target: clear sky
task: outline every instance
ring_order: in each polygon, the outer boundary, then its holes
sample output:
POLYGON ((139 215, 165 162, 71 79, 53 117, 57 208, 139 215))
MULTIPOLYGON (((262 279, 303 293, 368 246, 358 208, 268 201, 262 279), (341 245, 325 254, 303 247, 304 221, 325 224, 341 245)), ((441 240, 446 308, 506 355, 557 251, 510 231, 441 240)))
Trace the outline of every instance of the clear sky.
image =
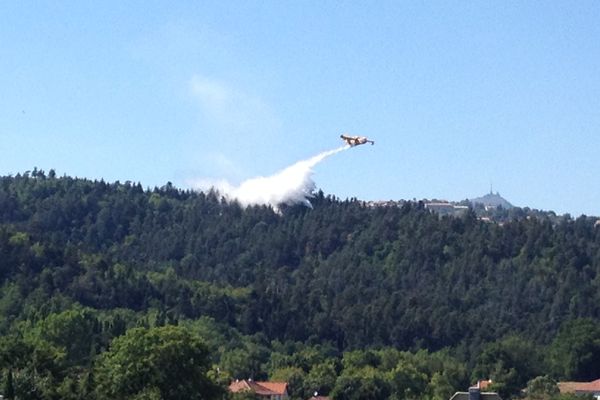
POLYGON ((4 175, 39 168, 78 177, 139 182, 147 188, 171 182, 185 188, 196 179, 226 179, 235 184, 252 177, 269 175, 299 160, 339 146, 341 132, 370 136, 377 145, 363 146, 333 156, 315 167, 314 182, 328 194, 370 200, 429 198, 460 200, 488 193, 490 184, 513 204, 563 213, 600 215, 600 1, 280 1, 0 1, 0 174, 4 175))

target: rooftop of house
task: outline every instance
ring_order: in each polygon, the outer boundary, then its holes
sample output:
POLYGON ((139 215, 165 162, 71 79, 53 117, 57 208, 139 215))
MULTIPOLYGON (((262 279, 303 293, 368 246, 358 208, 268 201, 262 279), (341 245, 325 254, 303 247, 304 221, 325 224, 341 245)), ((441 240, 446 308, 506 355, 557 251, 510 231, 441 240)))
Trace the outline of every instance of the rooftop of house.
POLYGON ((251 391, 259 395, 284 395, 287 390, 287 382, 254 381, 250 379, 246 380, 237 380, 233 382, 229 385, 229 390, 233 393, 241 392, 246 391, 251 391))
MULTIPOLYGON (((478 395, 479 400, 502 400, 498 393, 494 392, 489 392, 482 391, 489 388, 492 384, 492 380, 478 380, 477 383, 469 388, 469 391, 473 391, 480 394, 478 395)), ((471 397, 469 392, 456 392, 449 400, 469 400, 471 397)))
POLYGON ((492 384, 492 380, 479 380, 475 386, 481 390, 485 390, 492 384))
MULTIPOLYGON (((498 393, 494 392, 481 392, 480 395, 479 399, 482 400, 502 400, 498 393)), ((457 392, 449 399, 452 400, 469 400, 469 393, 467 392, 457 392)))
POLYGON ((588 382, 558 382, 558 386, 561 393, 589 392, 600 392, 600 379, 588 382))

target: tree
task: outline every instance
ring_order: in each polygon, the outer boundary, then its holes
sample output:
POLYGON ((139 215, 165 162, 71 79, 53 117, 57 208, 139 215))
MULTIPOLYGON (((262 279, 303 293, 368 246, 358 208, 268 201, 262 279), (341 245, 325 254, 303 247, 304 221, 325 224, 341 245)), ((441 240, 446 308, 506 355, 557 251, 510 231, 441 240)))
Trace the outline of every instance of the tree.
POLYGON ((358 369, 351 368, 343 371, 336 381, 335 385, 330 395, 335 400, 380 400, 387 399, 390 394, 390 388, 382 372, 370 366, 368 366, 358 369))
POLYGON ((304 382, 305 394, 311 395, 315 392, 324 395, 329 394, 334 387, 337 375, 334 362, 333 360, 328 360, 322 363, 314 365, 310 370, 304 382))
POLYGON ((414 399, 421 398, 422 394, 425 390, 427 385, 428 379, 426 375, 418 370, 411 362, 401 360, 393 370, 389 372, 389 378, 392 390, 396 398, 401 399, 414 399))
POLYGON ((11 369, 9 369, 6 378, 3 393, 5 398, 10 400, 14 399, 15 393, 13 378, 13 373, 11 369))
POLYGON ((432 377, 428 385, 428 389, 429 395, 432 400, 445 400, 449 399, 456 390, 456 388, 452 386, 448 377, 443 373, 435 372, 432 377))
POLYGON ((94 336, 94 327, 97 322, 92 311, 88 309, 75 308, 56 314, 51 314, 37 326, 33 332, 42 339, 49 342, 66 353, 67 359, 71 364, 84 364, 89 362, 90 352, 92 348, 94 336))
POLYGON ((165 326, 152 328, 134 328, 127 331, 124 335, 113 340, 110 350, 102 355, 98 362, 96 374, 99 395, 109 398, 123 399, 133 396, 143 397, 142 393, 160 394, 160 398, 167 400, 184 399, 208 400, 218 398, 221 392, 220 388, 206 376, 210 366, 207 347, 200 338, 185 328, 177 326, 165 326))
POLYGON ((290 397, 301 399, 305 397, 303 389, 304 385, 303 385, 305 378, 306 374, 301 368, 295 367, 284 367, 273 372, 270 377, 270 380, 275 381, 280 381, 288 383, 288 389, 290 397))
POLYGON ((262 370, 262 364, 266 362, 269 356, 268 351, 263 345, 248 341, 238 348, 225 352, 221 358, 221 366, 223 370, 227 372, 233 377, 237 379, 264 379, 266 376, 262 370))
POLYGON ((585 381, 589 381, 600 377, 600 323, 590 319, 578 319, 564 323, 555 339, 551 345, 550 353, 552 369, 556 377, 564 379, 585 381))
POLYGON ((65 376, 64 353, 49 343, 34 335, 25 339, 14 335, 0 336, 0 368, 5 368, 11 371, 9 375, 15 398, 36 399, 55 395, 56 387, 65 376))
POLYGON ((559 394, 559 389, 556 383, 553 379, 548 376, 538 376, 528 382, 527 387, 527 400, 549 400, 553 398, 559 394))
POLYGON ((541 352, 535 344, 518 336, 514 335, 486 345, 484 349, 479 356, 477 364, 472 376, 473 380, 485 378, 490 378, 494 381, 492 389, 499 393, 502 398, 506 398, 518 394, 521 389, 525 386, 529 379, 539 375, 542 371, 542 365, 541 352))

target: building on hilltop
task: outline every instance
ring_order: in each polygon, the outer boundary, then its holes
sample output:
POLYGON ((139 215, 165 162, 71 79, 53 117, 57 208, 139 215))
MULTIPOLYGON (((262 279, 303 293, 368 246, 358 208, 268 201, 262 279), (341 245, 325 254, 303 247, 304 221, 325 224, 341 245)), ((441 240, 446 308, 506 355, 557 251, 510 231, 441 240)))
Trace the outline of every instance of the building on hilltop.
POLYGON ((246 380, 237 380, 231 383, 228 388, 231 393, 248 392, 253 392, 259 397, 271 400, 287 400, 289 397, 287 389, 287 382, 282 382, 254 381, 251 379, 246 380))
POLYGON ((497 192, 494 194, 490 188, 490 193, 478 198, 470 199, 470 203, 474 206, 478 204, 483 205, 486 211, 488 211, 499 208, 508 209, 515 207, 509 202, 505 199, 497 192))
POLYGON ((425 208, 440 215, 452 215, 457 216, 463 214, 468 211, 469 207, 467 206, 457 205, 449 202, 441 201, 435 201, 431 202, 425 202, 424 205, 425 208))

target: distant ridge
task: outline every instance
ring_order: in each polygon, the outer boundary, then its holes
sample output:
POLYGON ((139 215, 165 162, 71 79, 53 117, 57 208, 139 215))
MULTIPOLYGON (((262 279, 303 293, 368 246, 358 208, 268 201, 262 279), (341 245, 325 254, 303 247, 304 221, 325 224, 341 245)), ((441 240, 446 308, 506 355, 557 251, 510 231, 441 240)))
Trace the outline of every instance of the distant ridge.
POLYGON ((470 199, 471 204, 473 205, 477 204, 481 204, 486 207, 495 207, 493 208, 501 207, 505 209, 509 209, 515 207, 511 203, 504 198, 497 192, 494 194, 491 189, 489 193, 479 198, 470 199))

